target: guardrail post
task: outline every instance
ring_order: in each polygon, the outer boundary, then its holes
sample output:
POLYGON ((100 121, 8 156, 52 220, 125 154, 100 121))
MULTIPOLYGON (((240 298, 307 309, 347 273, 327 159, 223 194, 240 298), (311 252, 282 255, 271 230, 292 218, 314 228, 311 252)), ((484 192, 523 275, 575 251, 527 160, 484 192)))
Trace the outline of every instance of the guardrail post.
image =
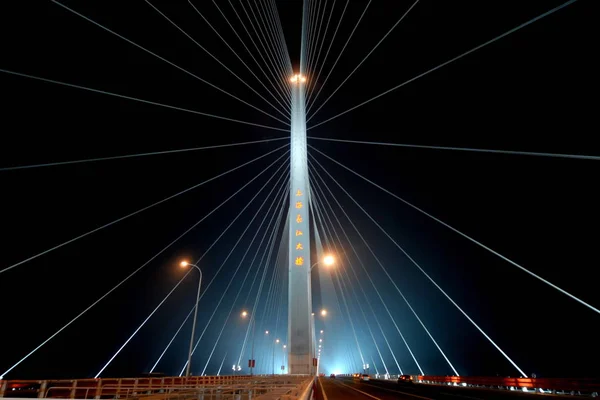
POLYGON ((0 386, 0 398, 3 398, 6 391, 8 382, 7 380, 3 380, 1 385, 0 386))
POLYGON ((41 381, 40 388, 38 392, 38 398, 44 398, 47 386, 47 381, 41 381))
POLYGON ((69 399, 74 399, 76 396, 77 380, 74 380, 72 383, 69 399))
POLYGON ((97 379, 96 391, 95 394, 94 398, 96 399, 100 399, 101 398, 102 386, 102 381, 101 379, 97 379))

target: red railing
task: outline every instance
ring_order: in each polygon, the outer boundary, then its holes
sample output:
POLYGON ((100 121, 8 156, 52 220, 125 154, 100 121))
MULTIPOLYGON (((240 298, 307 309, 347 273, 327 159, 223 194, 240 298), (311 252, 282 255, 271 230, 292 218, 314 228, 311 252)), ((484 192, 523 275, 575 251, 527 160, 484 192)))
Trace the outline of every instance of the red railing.
POLYGON ((0 380, 0 397, 47 398, 94 398, 98 399, 107 398, 113 398, 118 395, 127 396, 135 394, 156 392, 166 388, 174 390, 196 387, 206 385, 223 385, 253 379, 248 375, 240 375, 236 376, 209 376, 177 377, 129 378, 108 378, 65 380, 0 380))
POLYGON ((430 382, 438 384, 477 385, 491 387, 509 387, 533 389, 542 389, 564 391, 600 392, 600 379, 590 378, 573 379, 569 378, 515 378, 493 377, 450 376, 417 376, 413 378, 419 381, 430 382))

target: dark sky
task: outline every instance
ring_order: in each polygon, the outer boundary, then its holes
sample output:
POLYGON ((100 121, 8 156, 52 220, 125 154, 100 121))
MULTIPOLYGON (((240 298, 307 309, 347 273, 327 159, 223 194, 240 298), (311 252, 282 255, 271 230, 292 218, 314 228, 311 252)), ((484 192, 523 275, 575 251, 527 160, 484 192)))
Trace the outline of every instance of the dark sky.
MULTIPOLYGON (((287 137, 287 126, 235 100, 49 1, 7 3, 0 14, 0 68, 279 128, 275 130, 234 123, 0 73, 3 130, 0 136, 0 167, 33 164, 287 137)), ((600 155, 593 133, 599 130, 593 100, 599 88, 595 52, 599 30, 592 18, 592 1, 581 0, 501 40, 343 116, 308 131, 309 136, 413 144, 600 155)), ((597 191, 598 161, 382 147, 308 140, 311 145, 594 306, 600 306, 597 281, 597 191)), ((598 375, 600 316, 401 203, 312 151, 313 155, 368 212, 527 373, 549 376, 598 375)), ((2 373, 121 280, 130 274, 285 152, 281 150, 249 166, 43 256, 0 274, 2 373)), ((284 145, 284 140, 240 147, 0 172, 2 245, 0 270, 284 145)), ((176 265, 183 258, 198 259, 276 171, 274 167, 154 260, 137 275, 7 375, 11 378, 93 377, 184 274, 176 265)), ((421 1, 307 125, 318 123, 397 85, 562 3, 558 1, 421 1)), ((321 170, 317 169, 459 372, 465 375, 517 375, 511 366, 321 170)), ((62 3, 270 114, 280 115, 144 2, 66 1, 62 3)), ((133 376, 149 370, 193 305, 198 275, 192 273, 102 375, 133 376)), ((258 248, 255 241, 235 278, 234 273, 252 238, 277 190, 277 186, 200 304, 199 327, 205 325, 232 277, 233 283, 198 349, 192 372, 201 373, 248 269, 250 283, 258 269, 249 262, 258 248)), ((320 106, 409 7, 413 1, 373 0, 315 104, 320 106)), ((347 232, 427 374, 452 373, 351 226, 344 222, 347 232)), ((186 1, 151 2, 263 96, 271 97, 186 1)), ((224 373, 229 372, 241 349, 247 322, 239 318, 240 309, 251 309, 261 276, 250 293, 246 283, 206 372, 214 375, 225 356, 224 373)), ((272 187, 273 180, 202 260, 204 286, 212 279, 272 187)), ((271 301, 257 323, 257 365, 268 373, 272 349, 263 335, 266 328, 282 339, 286 334, 284 302, 271 301)), ((276 1, 294 68, 299 64, 302 1, 276 1)), ((398 360, 409 374, 419 372, 361 271, 359 275, 398 360)), ((368 2, 351 0, 316 88, 320 87, 368 2)), ((195 2, 198 9, 256 72, 261 73, 212 2, 195 2)), ((185 361, 191 326, 188 322, 157 369, 163 373, 178 375, 185 361)), ((365 354, 382 367, 353 296, 350 307, 365 354)), ((281 297, 285 275, 272 274, 278 242, 266 276, 260 309, 264 307, 269 285, 281 297)), ((228 1, 217 1, 248 46, 252 46, 228 1)), ((347 362, 346 354, 324 354, 323 365, 332 372, 347 362)), ((321 60, 346 1, 337 0, 321 60)), ((377 339, 390 372, 396 373, 395 364, 377 329, 377 339)), ((344 336, 330 338, 356 351, 347 328, 344 336)), ((369 324, 376 328, 372 313, 362 300, 369 324)), ((238 0, 232 0, 236 11, 244 13, 238 0)))

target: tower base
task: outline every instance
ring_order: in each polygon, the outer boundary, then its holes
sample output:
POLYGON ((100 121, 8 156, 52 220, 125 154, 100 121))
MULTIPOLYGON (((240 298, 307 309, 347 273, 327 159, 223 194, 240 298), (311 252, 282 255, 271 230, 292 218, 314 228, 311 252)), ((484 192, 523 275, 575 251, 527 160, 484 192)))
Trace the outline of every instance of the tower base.
POLYGON ((308 375, 312 373, 312 359, 309 354, 303 355, 291 355, 290 353, 288 364, 290 374, 300 375, 308 375))

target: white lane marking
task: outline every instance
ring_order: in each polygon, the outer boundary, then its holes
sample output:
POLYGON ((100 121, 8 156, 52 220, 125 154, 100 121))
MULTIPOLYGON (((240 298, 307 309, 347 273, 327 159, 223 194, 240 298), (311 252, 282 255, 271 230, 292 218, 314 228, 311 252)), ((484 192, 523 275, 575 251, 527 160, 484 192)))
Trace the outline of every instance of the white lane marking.
POLYGON ((340 384, 360 393, 376 400, 383 400, 379 398, 369 394, 365 392, 350 386, 343 383, 339 382, 340 384))
POLYGON ((399 393, 405 395, 414 397, 426 400, 434 400, 434 399, 414 394, 401 391, 393 390, 385 388, 380 386, 374 385, 377 389, 379 389, 395 393, 399 393))

